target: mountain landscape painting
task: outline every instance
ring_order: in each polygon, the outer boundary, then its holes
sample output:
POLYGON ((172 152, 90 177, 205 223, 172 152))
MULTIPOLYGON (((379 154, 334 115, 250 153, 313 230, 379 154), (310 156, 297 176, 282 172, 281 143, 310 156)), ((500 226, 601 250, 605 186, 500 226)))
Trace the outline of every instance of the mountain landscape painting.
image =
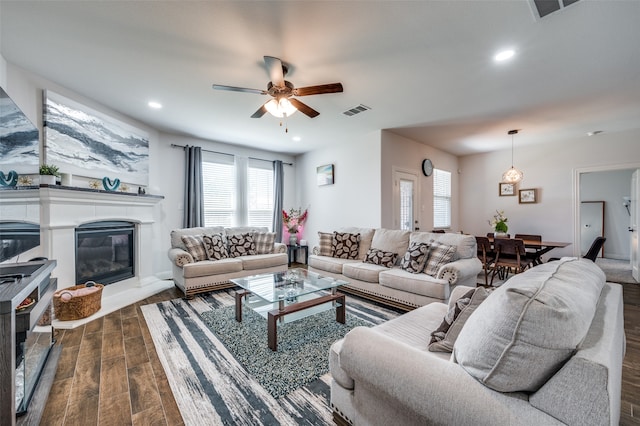
POLYGON ((44 91, 44 130, 46 163, 58 166, 61 172, 94 178, 118 178, 123 182, 139 185, 148 186, 149 138, 147 133, 112 117, 108 116, 51 91, 44 91))
POLYGON ((6 173, 13 170, 20 174, 37 174, 39 163, 39 133, 37 129, 10 98, 4 90, 0 87, 0 171, 6 173))

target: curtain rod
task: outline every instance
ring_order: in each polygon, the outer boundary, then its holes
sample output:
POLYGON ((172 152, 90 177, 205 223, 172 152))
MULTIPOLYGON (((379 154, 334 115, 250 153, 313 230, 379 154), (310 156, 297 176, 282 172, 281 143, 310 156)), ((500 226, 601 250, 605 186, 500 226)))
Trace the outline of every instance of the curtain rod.
MULTIPOLYGON (((232 154, 221 152, 210 150, 209 150, 202 148, 202 151, 219 154, 223 155, 234 156, 236 155, 232 154)), ((274 161, 260 158, 252 157, 248 157, 249 159, 261 161, 272 162, 274 161)), ((171 147, 176 148, 181 148, 183 149, 187 147, 187 146, 180 145, 176 144, 171 144, 171 147)), ((283 164, 291 166, 293 165, 293 163, 283 162, 283 164)))

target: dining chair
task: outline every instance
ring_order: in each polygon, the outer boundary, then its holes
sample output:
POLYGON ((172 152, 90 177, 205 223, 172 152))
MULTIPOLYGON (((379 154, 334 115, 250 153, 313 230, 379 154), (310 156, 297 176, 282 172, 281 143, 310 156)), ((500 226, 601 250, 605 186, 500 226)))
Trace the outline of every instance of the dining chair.
MULTIPOLYGON (((534 266, 541 264, 542 260, 538 254, 538 249, 525 247, 526 256, 530 261, 533 267, 534 266)), ((542 242, 542 236, 534 234, 520 234, 518 233, 514 235, 514 239, 520 239, 528 241, 542 242)))
POLYGON ((602 247, 606 240, 606 238, 600 236, 595 239, 587 252, 583 257, 592 260, 594 263, 602 247))
POLYGON ((485 286, 488 286, 488 277, 495 255, 488 237, 476 236, 477 248, 477 255, 483 266, 485 286))
POLYGON ((506 278, 512 269, 516 275, 528 268, 531 262, 526 257, 526 253, 523 240, 521 239, 515 239, 499 238, 494 240, 494 248, 496 252, 496 256, 492 266, 492 275, 490 285, 493 285, 493 281, 496 274, 500 271, 504 272, 504 277, 506 278))

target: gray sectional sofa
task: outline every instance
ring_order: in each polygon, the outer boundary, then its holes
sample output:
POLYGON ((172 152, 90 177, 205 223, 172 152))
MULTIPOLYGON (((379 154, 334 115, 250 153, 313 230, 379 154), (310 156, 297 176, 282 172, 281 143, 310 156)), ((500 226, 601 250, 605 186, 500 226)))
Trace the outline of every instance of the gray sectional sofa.
POLYGON ((477 255, 476 237, 468 235, 449 233, 412 232, 408 231, 350 227, 339 231, 360 235, 359 251, 356 259, 338 258, 320 254, 320 247, 314 247, 313 254, 309 256, 309 270, 317 273, 331 276, 349 282, 341 290, 403 309, 408 310, 434 302, 446 302, 449 298, 451 290, 457 286, 475 287, 478 273, 483 269, 477 255), (392 268, 364 262, 368 249, 373 248, 395 253, 401 259, 412 242, 428 243, 434 241, 456 247, 452 261, 442 266, 433 277, 424 273, 411 273, 401 268, 398 263, 392 268))
POLYGON ((621 376, 625 347, 622 288, 619 284, 605 283, 604 273, 592 261, 576 258, 564 258, 531 269, 515 276, 490 294, 466 317, 452 346, 453 353, 429 351, 431 333, 441 325, 444 315, 456 305, 466 290, 460 287, 454 289, 449 304, 432 303, 372 328, 356 327, 330 349, 331 403, 337 423, 363 425, 571 425, 617 425, 620 417, 621 376))
POLYGON ((195 227, 172 230, 171 235, 171 247, 167 253, 172 263, 172 270, 174 283, 185 295, 189 297, 195 294, 235 286, 228 280, 232 279, 265 273, 282 272, 288 270, 288 256, 285 244, 274 242, 271 250, 261 250, 270 252, 215 260, 208 260, 195 261, 193 256, 189 253, 182 239, 184 235, 195 235, 199 236, 221 234, 225 240, 230 235, 266 233, 268 228, 240 227, 225 228, 221 227, 195 227))

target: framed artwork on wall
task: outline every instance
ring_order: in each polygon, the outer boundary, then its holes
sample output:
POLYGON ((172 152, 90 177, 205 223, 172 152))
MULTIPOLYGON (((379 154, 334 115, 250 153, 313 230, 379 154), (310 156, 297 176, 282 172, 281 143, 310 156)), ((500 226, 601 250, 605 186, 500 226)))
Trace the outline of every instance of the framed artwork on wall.
POLYGON ((519 204, 536 203, 537 201, 537 190, 535 189, 523 189, 519 190, 519 204))
POLYGON ((317 185, 319 186, 330 185, 334 184, 334 164, 327 164, 329 165, 317 166, 317 185))
POLYGON ((499 196, 515 196, 516 194, 516 184, 510 183, 505 183, 501 182, 500 184, 499 182, 499 196))

